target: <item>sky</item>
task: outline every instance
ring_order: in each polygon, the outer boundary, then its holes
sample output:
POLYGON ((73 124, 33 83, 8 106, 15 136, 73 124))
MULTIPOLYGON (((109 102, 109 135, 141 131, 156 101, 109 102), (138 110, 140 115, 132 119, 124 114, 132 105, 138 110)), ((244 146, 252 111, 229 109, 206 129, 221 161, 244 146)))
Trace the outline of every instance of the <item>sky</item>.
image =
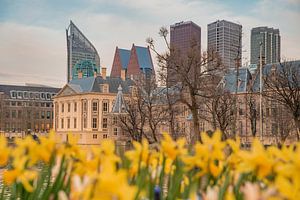
MULTIPOLYGON (((161 52, 166 50, 163 40, 159 37, 158 32, 161 26, 167 27, 177 22, 191 20, 200 26, 202 31, 202 50, 206 50, 207 42, 207 24, 222 19, 241 24, 243 28, 243 58, 242 63, 246 64, 250 59, 250 32, 252 27, 265 26, 279 28, 281 37, 281 57, 290 60, 300 59, 300 0, 180 0, 112 0, 108 1, 102 0, 0 0, 0 84, 24 85, 24 83, 31 83, 47 85, 55 87, 63 87, 66 83, 67 64, 66 37, 65 30, 68 26, 71 19, 77 26, 94 45, 99 53, 101 66, 106 67, 110 73, 115 47, 130 49, 133 43, 140 46, 146 46, 146 38, 151 37, 155 40, 156 48, 161 52)), ((155 56, 151 56, 155 64, 155 56)))

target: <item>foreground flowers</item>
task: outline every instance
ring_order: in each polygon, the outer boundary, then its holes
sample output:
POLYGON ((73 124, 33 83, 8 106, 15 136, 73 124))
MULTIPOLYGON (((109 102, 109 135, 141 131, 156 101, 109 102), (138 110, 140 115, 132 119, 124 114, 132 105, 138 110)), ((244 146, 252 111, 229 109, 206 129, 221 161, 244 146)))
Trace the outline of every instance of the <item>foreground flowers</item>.
POLYGON ((54 133, 37 141, 29 137, 22 140, 16 140, 16 147, 8 147, 5 138, 0 137, 0 167, 5 167, 0 176, 4 180, 4 185, 0 192, 0 199, 4 198, 3 194, 5 189, 9 190, 11 199, 97 199, 102 200, 111 199, 115 200, 148 199, 231 199, 299 199, 300 195, 300 143, 280 149, 274 147, 264 148, 258 140, 254 139, 250 150, 241 149, 239 139, 235 140, 222 141, 222 132, 216 131, 211 138, 205 133, 201 133, 202 143, 197 143, 192 147, 187 145, 184 139, 174 141, 168 134, 164 134, 160 145, 152 149, 147 141, 143 139, 142 143, 134 142, 132 150, 128 151, 123 155, 117 155, 113 140, 104 140, 100 146, 83 149, 76 145, 76 138, 69 135, 69 143, 59 144, 55 140, 54 133))

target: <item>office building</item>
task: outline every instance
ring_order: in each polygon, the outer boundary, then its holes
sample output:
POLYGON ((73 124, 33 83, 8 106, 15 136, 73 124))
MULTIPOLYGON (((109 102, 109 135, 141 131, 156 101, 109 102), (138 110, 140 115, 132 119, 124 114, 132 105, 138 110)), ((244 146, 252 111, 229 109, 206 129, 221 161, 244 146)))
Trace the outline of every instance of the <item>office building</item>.
MULTIPOLYGON (((207 45, 208 51, 209 53, 216 52, 219 56, 222 61, 222 64, 227 68, 231 68, 236 67, 237 61, 241 61, 242 55, 242 26, 238 24, 224 20, 218 20, 214 22, 207 25, 207 32, 208 36, 207 45)), ((241 66, 241 62, 239 62, 239 66, 241 66)))
POLYGON ((7 137, 19 137, 23 136, 28 133, 45 133, 52 129, 53 119, 53 96, 57 94, 60 88, 42 87, 27 86, 5 85, 0 85, 0 132, 7 134, 7 137))
POLYGON ((260 63, 260 42, 262 45, 262 55, 263 63, 266 64, 270 64, 279 62, 281 57, 280 58, 281 50, 281 40, 280 36, 279 29, 275 29, 266 27, 256 27, 251 30, 251 61, 250 59, 251 64, 255 64, 259 65, 260 63))
POLYGON ((89 76, 93 76, 93 72, 99 73, 100 67, 100 58, 96 49, 93 45, 77 27, 71 20, 69 26, 66 30, 67 44, 67 65, 68 63, 67 72, 67 80, 68 82, 74 78, 78 78, 73 76, 79 73, 76 71, 80 71, 88 77, 89 76))
MULTIPOLYGON (((176 57, 181 57, 179 58, 185 59, 185 57, 188 53, 192 46, 193 44, 194 48, 198 48, 199 54, 201 54, 201 27, 191 21, 182 22, 184 21, 177 23, 176 23, 170 26, 170 46, 172 49, 171 54, 173 51, 176 55, 176 57)), ((177 84, 179 81, 179 77, 178 79, 176 72, 171 68, 173 67, 168 67, 167 72, 168 76, 167 79, 167 84, 170 86, 177 84)), ((192 75, 192 70, 191 73, 192 75)))

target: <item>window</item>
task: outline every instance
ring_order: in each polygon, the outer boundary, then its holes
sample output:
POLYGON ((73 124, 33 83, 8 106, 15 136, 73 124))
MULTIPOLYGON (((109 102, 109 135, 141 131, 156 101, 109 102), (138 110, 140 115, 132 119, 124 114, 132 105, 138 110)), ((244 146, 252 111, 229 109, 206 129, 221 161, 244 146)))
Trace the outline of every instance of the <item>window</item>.
POLYGON ((87 110, 87 102, 85 100, 83 103, 83 111, 86 112, 87 110))
POLYGON ((37 119, 41 118, 39 117, 39 113, 38 110, 35 114, 35 118, 37 119))
POLYGON ((243 109, 241 108, 239 108, 239 115, 242 116, 243 114, 243 109))
POLYGON ((49 119, 50 119, 51 115, 51 112, 49 111, 47 111, 46 118, 49 119))
POLYGON ((11 114, 12 118, 16 118, 16 110, 12 110, 11 114))
POLYGON ((27 99, 29 98, 29 93, 28 92, 24 92, 24 98, 27 99))
POLYGON ((64 111, 64 103, 62 103, 61 110, 62 114, 64 111))
POLYGON ((22 98, 23 96, 23 92, 19 92, 17 93, 18 97, 16 98, 22 98))
POLYGON ((106 129, 108 124, 107 123, 107 118, 103 118, 102 128, 105 129, 106 129))
POLYGON ((16 106, 16 102, 14 101, 12 101, 11 104, 11 106, 16 106))
POLYGON ((17 96, 17 92, 13 91, 11 93, 11 97, 14 98, 18 97, 17 96))
POLYGON ((93 112, 97 112, 98 108, 98 103, 97 102, 93 102, 92 105, 92 110, 93 112))
POLYGON ((87 118, 85 116, 83 119, 83 127, 86 128, 87 128, 87 118))
POLYGON ((17 102, 17 106, 22 106, 22 102, 18 101, 20 102, 17 102))
POLYGON ((74 128, 77 128, 77 118, 74 118, 74 128))
POLYGON ((240 123, 240 134, 242 137, 243 133, 243 125, 242 121, 238 122, 240 123))
POLYGON ((118 134, 118 128, 114 128, 114 131, 113 132, 116 137, 118 134))
POLYGON ((64 127, 64 119, 62 117, 61 122, 61 129, 65 128, 64 127))
POLYGON ((116 125, 118 120, 116 116, 114 116, 113 119, 113 125, 116 125))
POLYGON ((34 97, 35 95, 35 99, 40 99, 40 93, 35 93, 34 97))
POLYGON ((46 96, 49 101, 51 98, 51 94, 49 93, 47 93, 47 96, 46 96))
POLYGON ((34 97, 34 94, 33 93, 29 93, 30 100, 31 99, 35 98, 34 97))
POLYGON ((74 112, 77 112, 77 102, 75 102, 74 105, 74 112))
POLYGON ((45 117, 45 111, 41 111, 41 119, 44 119, 45 117))
POLYGON ((103 112, 108 112, 108 108, 109 110, 108 106, 108 102, 103 102, 103 112))
POLYGON ((41 107, 45 107, 45 103, 43 101, 41 104, 41 107))
POLYGON ((93 139, 97 139, 97 134, 93 134, 93 139))
POLYGON ((18 110, 18 118, 22 118, 22 111, 20 110, 18 110))
POLYGON ((67 127, 69 130, 70 126, 70 118, 68 118, 67 121, 67 127))
POLYGON ((46 97, 45 93, 41 93, 41 98, 44 99, 45 99, 45 95, 46 97))
POLYGON ((97 128, 97 118, 92 118, 92 128, 95 129, 97 128))
POLYGON ((103 139, 106 139, 107 138, 107 134, 104 134, 103 137, 103 139))
POLYGON ((51 103, 46 103, 46 107, 50 107, 51 103))
POLYGON ((68 104, 68 112, 70 112, 71 108, 71 104, 69 102, 68 104))

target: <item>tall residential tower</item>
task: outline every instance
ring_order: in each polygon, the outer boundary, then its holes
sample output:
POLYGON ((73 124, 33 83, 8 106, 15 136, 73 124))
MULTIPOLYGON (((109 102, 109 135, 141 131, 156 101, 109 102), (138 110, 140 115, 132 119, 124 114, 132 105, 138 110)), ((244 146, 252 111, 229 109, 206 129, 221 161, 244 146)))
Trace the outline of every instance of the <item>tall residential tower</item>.
POLYGON ((259 65, 260 47, 260 43, 262 43, 262 54, 263 62, 266 64, 276 63, 280 61, 281 45, 281 41, 279 31, 279 29, 275 29, 266 27, 256 27, 251 30, 251 61, 250 59, 251 64, 255 64, 259 65))
POLYGON ((241 60, 242 56, 242 25, 241 25, 231 22, 224 20, 218 20, 214 22, 209 24, 208 25, 208 31, 207 29, 208 37, 208 41, 207 45, 208 49, 208 52, 217 52, 221 59, 224 66, 228 68, 232 68, 236 66, 236 62, 241 60))
POLYGON ((100 58, 96 49, 93 45, 83 34, 75 25, 71 20, 70 25, 66 30, 67 44, 67 54, 68 62, 67 60, 68 65, 67 70, 67 82, 75 78, 79 71, 83 74, 83 78, 84 77, 94 76, 94 72, 99 73, 100 71, 100 58))

